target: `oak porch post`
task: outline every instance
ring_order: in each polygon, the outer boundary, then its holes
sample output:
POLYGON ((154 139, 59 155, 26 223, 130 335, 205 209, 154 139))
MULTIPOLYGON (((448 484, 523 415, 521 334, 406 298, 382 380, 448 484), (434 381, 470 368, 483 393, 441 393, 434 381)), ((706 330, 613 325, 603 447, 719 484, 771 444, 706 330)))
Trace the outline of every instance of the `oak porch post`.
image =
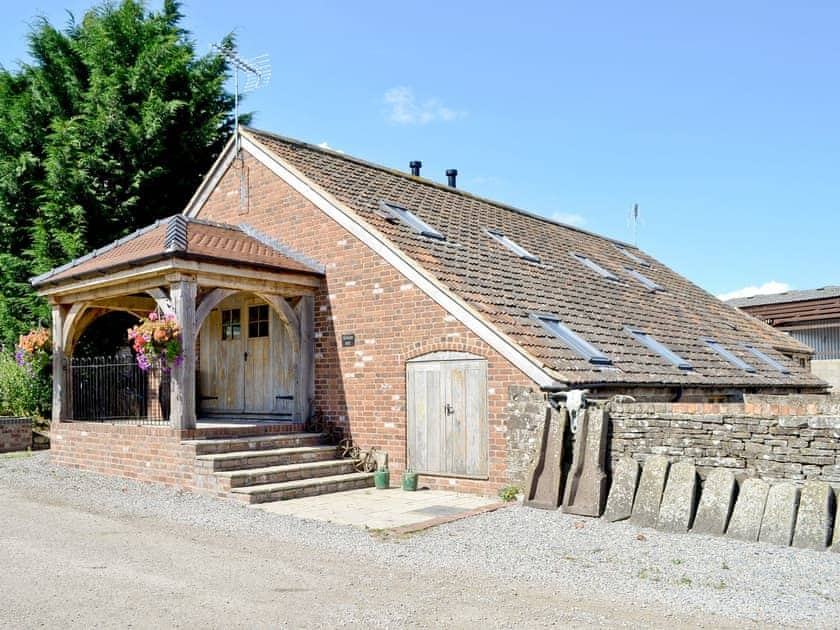
POLYGON ((69 419, 69 408, 68 401, 69 397, 68 382, 64 354, 64 328, 66 316, 66 308, 59 304, 53 304, 51 308, 52 312, 52 344, 53 350, 52 367, 53 379, 52 402, 52 422, 57 423, 69 419))
POLYGON ((181 329, 181 341, 183 356, 181 364, 172 368, 171 389, 171 410, 170 423, 174 429, 193 429, 196 425, 195 403, 196 387, 195 368, 196 364, 195 349, 196 332, 195 328, 196 310, 196 282, 194 278, 179 276, 170 285, 170 299, 178 323, 181 329))

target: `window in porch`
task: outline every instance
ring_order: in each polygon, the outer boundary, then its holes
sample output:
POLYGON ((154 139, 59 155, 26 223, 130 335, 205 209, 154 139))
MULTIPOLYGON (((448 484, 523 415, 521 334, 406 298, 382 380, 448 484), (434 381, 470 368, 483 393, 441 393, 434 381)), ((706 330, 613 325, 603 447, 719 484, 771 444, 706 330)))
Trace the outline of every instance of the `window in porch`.
POLYGON ((240 309, 231 309, 229 310, 222 310, 222 340, 230 340, 240 338, 241 331, 240 314, 240 309))
POLYGON ((249 306, 248 320, 248 332, 249 338, 266 337, 269 335, 269 314, 268 305, 249 306))

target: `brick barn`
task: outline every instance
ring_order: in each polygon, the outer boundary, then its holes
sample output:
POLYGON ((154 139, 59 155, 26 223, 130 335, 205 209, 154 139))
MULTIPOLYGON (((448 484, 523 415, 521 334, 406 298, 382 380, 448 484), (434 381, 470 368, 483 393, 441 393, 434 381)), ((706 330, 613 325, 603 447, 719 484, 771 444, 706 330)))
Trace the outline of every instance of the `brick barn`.
POLYGON ((592 397, 632 396, 637 401, 738 402, 746 394, 822 393, 826 385, 807 371, 808 347, 723 303, 635 247, 456 189, 454 171, 447 186, 420 176, 419 162, 407 173, 373 164, 341 153, 245 127, 240 131, 241 153, 231 141, 182 213, 34 279, 32 284, 52 303, 54 348, 53 458, 59 463, 221 494, 231 491, 250 501, 312 494, 370 482, 303 430, 313 416, 338 425, 359 447, 387 452, 392 474, 409 467, 420 473, 423 485, 483 493, 521 482, 521 463, 531 457, 535 422, 523 417, 517 398, 524 393, 540 407, 561 403, 567 391, 586 389, 592 397), (141 315, 155 308, 173 313, 183 329, 184 363, 172 369, 167 423, 95 422, 74 415, 73 351, 81 333, 98 317, 115 309, 141 315))

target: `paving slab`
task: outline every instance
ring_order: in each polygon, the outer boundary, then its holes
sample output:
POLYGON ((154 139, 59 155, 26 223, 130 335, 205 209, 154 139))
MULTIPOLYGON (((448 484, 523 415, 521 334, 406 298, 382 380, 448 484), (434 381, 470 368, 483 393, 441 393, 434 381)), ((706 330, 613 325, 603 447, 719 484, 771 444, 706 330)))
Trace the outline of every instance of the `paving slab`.
POLYGON ((758 478, 750 478, 745 480, 741 486, 739 495, 726 533, 727 537, 749 542, 756 542, 759 536, 761 524, 765 509, 769 487, 767 482, 758 478))
POLYGON ((758 541, 784 546, 789 546, 792 540, 800 498, 800 489, 791 483, 781 483, 772 486, 769 491, 758 541))
POLYGON ((614 468, 612 483, 604 515, 605 520, 612 522, 630 519, 635 493, 639 478, 640 466, 637 461, 629 457, 622 457, 614 468))
POLYGON ((659 511, 660 504, 668 473, 669 463, 668 459, 663 456, 656 455, 648 458, 645 462, 634 501, 630 522, 640 527, 654 527, 659 511))
POLYGON ((419 490, 415 492, 405 492, 398 488, 384 489, 365 488, 290 500, 251 505, 250 508, 307 519, 324 521, 370 529, 380 529, 403 528, 439 518, 448 518, 498 504, 500 499, 474 495, 435 490, 419 490))
POLYGON ((793 540, 794 547, 818 550, 825 550, 831 539, 832 527, 834 523, 835 499, 834 493, 829 483, 817 481, 806 481, 802 488, 799 507, 793 540))
POLYGON ((700 502, 698 507, 693 526, 692 531, 696 533, 721 536, 725 533, 734 502, 736 487, 736 480, 733 472, 726 469, 715 469, 709 472, 703 484, 700 502))
POLYGON ((662 499, 656 524, 656 528, 663 531, 678 533, 688 532, 693 517, 697 490, 697 475, 695 465, 690 462, 679 462, 671 465, 662 499))

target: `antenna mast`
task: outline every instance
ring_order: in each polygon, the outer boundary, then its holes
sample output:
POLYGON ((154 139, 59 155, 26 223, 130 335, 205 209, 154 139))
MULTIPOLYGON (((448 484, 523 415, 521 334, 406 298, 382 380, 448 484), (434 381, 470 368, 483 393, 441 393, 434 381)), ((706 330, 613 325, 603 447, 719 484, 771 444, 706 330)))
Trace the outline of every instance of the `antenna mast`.
POLYGON ((221 45, 213 43, 212 47, 218 54, 226 59, 234 69, 234 116, 235 126, 234 130, 235 154, 239 161, 240 175, 240 203, 241 213, 247 213, 249 206, 249 170, 245 165, 241 153, 241 143, 239 129, 239 108, 240 94, 244 94, 265 86, 270 82, 271 74, 271 68, 268 54, 263 54, 249 60, 242 58, 230 45, 221 45), (240 90, 239 75, 241 71, 245 76, 244 84, 240 90))
POLYGON ((239 128, 239 106, 240 94, 244 94, 268 85, 271 77, 271 68, 268 54, 263 54, 249 60, 241 57, 231 46, 212 43, 212 48, 229 62, 234 69, 234 93, 235 101, 234 106, 235 128, 234 132, 236 149, 236 155, 239 156, 240 149, 239 128), (240 92, 239 75, 241 71, 245 76, 244 84, 240 92))
POLYGON ((638 245, 637 232, 638 234, 638 226, 640 219, 640 214, 639 207, 638 203, 635 203, 629 215, 629 222, 632 230, 633 236, 633 245, 636 246, 638 245))

